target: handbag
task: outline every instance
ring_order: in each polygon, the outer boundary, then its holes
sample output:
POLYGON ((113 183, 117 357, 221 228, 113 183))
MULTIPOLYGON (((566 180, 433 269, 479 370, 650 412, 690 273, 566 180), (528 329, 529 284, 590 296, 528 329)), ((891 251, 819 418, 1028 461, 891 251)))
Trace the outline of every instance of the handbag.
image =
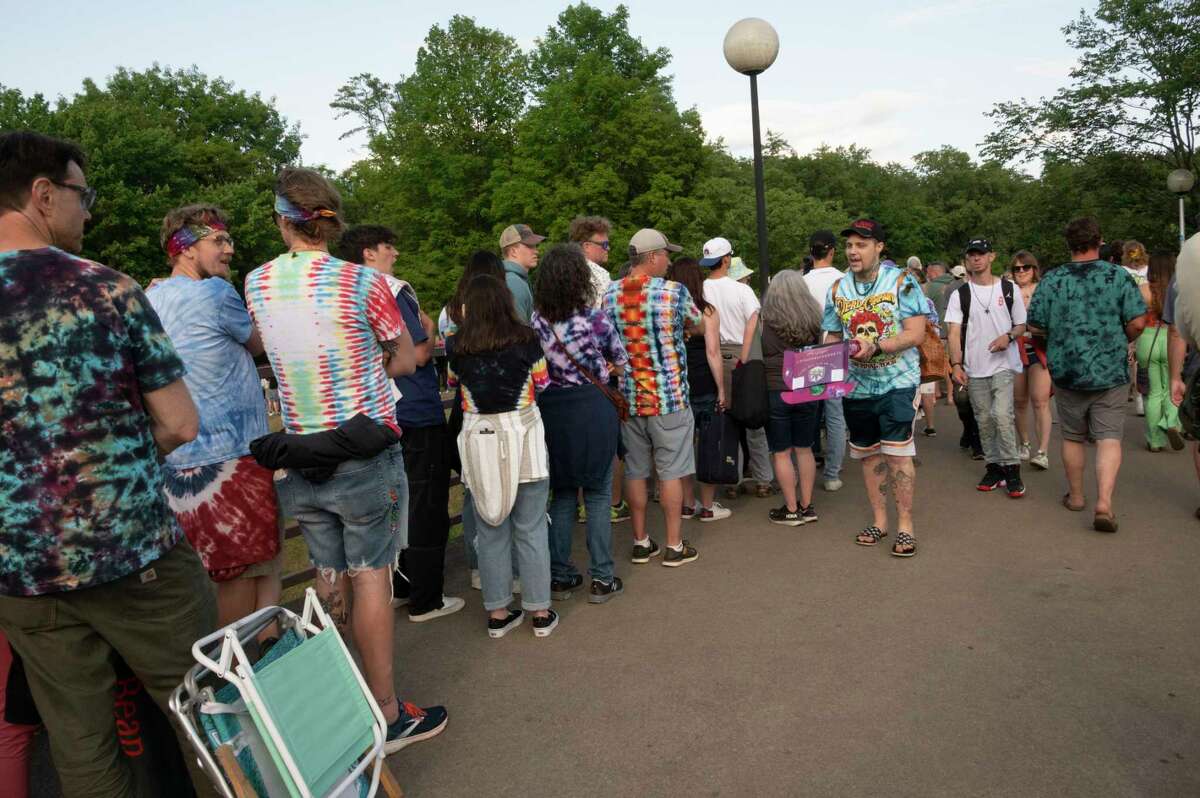
POLYGON ((760 319, 752 340, 749 361, 740 364, 733 370, 731 391, 732 395, 732 407, 729 412, 740 425, 747 429, 760 429, 767 424, 770 414, 765 368, 763 360, 761 335, 762 323, 760 319))
POLYGON ((593 375, 591 371, 581 365, 570 352, 563 342, 554 328, 553 323, 549 323, 550 329, 558 344, 574 367, 578 371, 596 387, 615 408, 620 422, 628 421, 630 416, 628 403, 620 392, 607 384, 601 382, 593 375))
POLYGON ((950 372, 947 352, 932 322, 926 317, 925 336, 918 348, 920 360, 921 383, 938 382, 948 377, 950 372))
POLYGON ((727 412, 718 411, 709 415, 708 419, 700 426, 698 436, 695 479, 700 482, 713 485, 733 485, 739 482, 738 458, 740 445, 740 431, 737 424, 727 412))

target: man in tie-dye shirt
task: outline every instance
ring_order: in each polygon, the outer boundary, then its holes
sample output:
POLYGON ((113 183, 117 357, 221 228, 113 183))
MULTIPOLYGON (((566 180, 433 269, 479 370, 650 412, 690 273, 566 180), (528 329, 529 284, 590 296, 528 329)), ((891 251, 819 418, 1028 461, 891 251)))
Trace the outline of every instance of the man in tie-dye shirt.
POLYGON ((657 230, 643 229, 633 236, 628 249, 632 264, 628 277, 610 284, 602 305, 620 335, 630 360, 624 365, 622 384, 632 417, 622 425, 622 439, 626 452, 626 497, 631 507, 634 538, 632 562, 645 563, 662 552, 646 531, 647 479, 656 472, 660 488, 660 503, 665 516, 668 548, 663 560, 665 566, 679 566, 697 558, 697 551, 681 538, 682 477, 694 473, 693 416, 688 402, 685 326, 700 322, 701 315, 684 285, 663 279, 671 260, 668 253, 681 251, 657 230))

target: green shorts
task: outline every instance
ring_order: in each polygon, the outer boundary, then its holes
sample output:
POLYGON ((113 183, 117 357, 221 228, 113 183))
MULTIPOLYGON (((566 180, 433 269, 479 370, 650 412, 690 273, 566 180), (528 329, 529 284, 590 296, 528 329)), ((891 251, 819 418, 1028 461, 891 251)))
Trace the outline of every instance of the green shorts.
POLYGON ((851 458, 863 459, 879 454, 894 456, 912 456, 916 454, 913 432, 917 392, 916 386, 894 390, 878 396, 843 399, 843 409, 849 437, 851 458))

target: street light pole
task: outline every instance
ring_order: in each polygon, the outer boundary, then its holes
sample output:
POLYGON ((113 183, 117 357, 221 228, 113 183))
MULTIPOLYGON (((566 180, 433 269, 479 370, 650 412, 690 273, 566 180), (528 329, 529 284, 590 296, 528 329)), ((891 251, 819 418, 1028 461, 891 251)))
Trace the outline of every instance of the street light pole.
POLYGON ((757 18, 746 18, 734 24, 726 34, 723 49, 726 60, 734 70, 750 77, 753 144, 753 159, 756 201, 758 263, 762 293, 766 292, 770 277, 770 269, 767 236, 766 209, 758 96, 757 77, 774 63, 779 51, 779 38, 773 27, 765 21, 757 18))
POLYGON ((767 240, 766 206, 758 103, 757 74, 753 72, 750 76, 752 117, 754 174, 756 201, 757 238, 761 293, 765 296, 769 284, 770 270, 767 240))
POLYGON ((1179 239, 1181 251, 1185 240, 1185 195, 1192 190, 1196 178, 1189 170, 1180 168, 1172 171, 1167 177, 1167 189, 1178 196, 1179 212, 1179 239))

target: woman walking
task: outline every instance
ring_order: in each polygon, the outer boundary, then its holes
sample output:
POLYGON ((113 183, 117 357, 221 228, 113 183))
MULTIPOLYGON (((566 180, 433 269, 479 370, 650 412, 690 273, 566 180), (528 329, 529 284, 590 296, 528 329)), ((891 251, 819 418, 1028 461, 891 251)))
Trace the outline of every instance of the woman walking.
MULTIPOLYGON (((1022 460, 1029 460, 1032 466, 1045 471, 1048 467, 1048 449, 1052 423, 1050 404, 1052 384, 1046 361, 1045 339, 1026 332, 1020 343, 1020 355, 1024 369, 1014 380, 1015 421, 1020 442, 1020 456, 1022 460), (1036 436, 1036 450, 1030 443, 1036 436), (1032 405, 1032 427, 1029 411, 1032 405)), ((1014 255, 1010 268, 1010 277, 1021 292, 1024 305, 1027 309, 1036 290, 1039 278, 1039 265, 1033 254, 1022 249, 1014 255)))
POLYGON ((818 402, 791 404, 784 401, 783 394, 787 389, 782 374, 785 351, 815 345, 821 337, 822 308, 813 297, 801 274, 790 270, 776 275, 764 299, 762 313, 762 345, 770 410, 766 434, 776 476, 784 497, 784 506, 769 511, 769 521, 790 527, 815 522, 819 519, 811 502, 816 475, 816 465, 812 450, 818 427, 818 402))
POLYGON ((576 519, 577 493, 582 490, 586 517, 586 538, 590 562, 589 603, 604 603, 623 590, 622 581, 613 574, 610 507, 613 464, 620 432, 617 409, 600 386, 607 386, 611 366, 622 366, 629 360, 623 344, 607 315, 594 307, 595 286, 581 248, 577 245, 559 245, 551 249, 539 264, 531 324, 539 338, 548 365, 549 387, 538 397, 549 453, 550 487, 552 491, 549 532, 552 598, 565 601, 584 579, 571 561, 572 532, 576 519))
POLYGON ((463 427, 458 439, 464 484, 471 490, 477 525, 476 548, 489 636, 499 639, 522 623, 525 612, 508 608, 513 600, 511 567, 514 547, 522 585, 522 609, 532 613, 535 636, 548 637, 558 624, 558 616, 550 607, 550 567, 546 507, 549 491, 549 466, 543 425, 536 398, 548 382, 546 361, 536 333, 517 318, 511 294, 503 282, 491 276, 473 277, 465 293, 462 315, 449 363, 449 374, 462 391, 463 427))
POLYGON ((1182 450, 1185 444, 1181 434, 1178 407, 1171 401, 1167 348, 1168 330, 1161 319, 1167 289, 1175 273, 1176 255, 1169 253, 1155 253, 1149 257, 1147 281, 1140 286, 1142 294, 1148 308, 1147 323, 1137 342, 1137 361, 1139 369, 1146 371, 1149 379, 1149 390, 1144 407, 1147 446, 1152 453, 1162 451, 1168 442, 1174 450, 1182 450))
MULTIPOLYGON (((717 307, 703 299, 703 275, 697 260, 690 258, 680 258, 671 264, 667 278, 685 285, 702 315, 702 320, 698 328, 691 331, 687 339, 686 348, 690 400, 697 432, 711 421, 714 414, 723 410, 725 401, 720 344, 720 319, 717 307)), ((717 486, 699 483, 700 504, 696 506, 696 481, 693 476, 683 477, 683 518, 696 518, 705 522, 712 522, 731 516, 731 511, 715 501, 717 486)))

